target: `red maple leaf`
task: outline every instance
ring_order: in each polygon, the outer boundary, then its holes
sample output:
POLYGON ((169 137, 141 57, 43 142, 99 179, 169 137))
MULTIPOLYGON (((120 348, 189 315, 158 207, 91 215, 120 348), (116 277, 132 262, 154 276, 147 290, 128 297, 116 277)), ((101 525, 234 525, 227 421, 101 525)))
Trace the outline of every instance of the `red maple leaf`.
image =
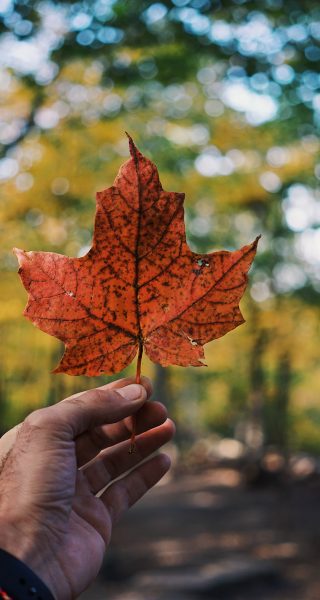
POLYGON ((184 194, 163 191, 156 166, 139 152, 129 137, 131 158, 121 168, 113 186, 97 194, 97 208, 92 248, 85 257, 71 258, 51 252, 27 252, 15 249, 20 265, 19 274, 30 296, 24 313, 38 328, 64 341, 66 348, 60 363, 54 372, 94 376, 103 373, 116 373, 128 365, 139 350, 140 363, 143 348, 150 359, 163 365, 203 366, 203 344, 223 335, 244 322, 239 303, 247 283, 247 274, 255 254, 258 240, 234 252, 221 251, 208 254, 198 254, 191 251, 186 243, 183 206, 184 194))

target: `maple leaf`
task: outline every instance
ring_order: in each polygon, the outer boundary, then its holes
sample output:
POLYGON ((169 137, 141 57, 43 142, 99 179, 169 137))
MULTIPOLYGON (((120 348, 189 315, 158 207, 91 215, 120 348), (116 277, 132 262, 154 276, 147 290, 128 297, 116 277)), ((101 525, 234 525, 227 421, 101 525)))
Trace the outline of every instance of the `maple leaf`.
POLYGON ((234 252, 223 251, 206 254, 198 254, 191 251, 186 243, 183 202, 185 194, 163 191, 156 166, 139 152, 132 139, 128 135, 131 157, 120 169, 113 186, 97 194, 97 207, 92 248, 85 257, 71 258, 51 252, 26 252, 15 248, 20 266, 19 273, 29 296, 24 315, 42 330, 62 340, 67 348, 55 372, 92 376, 120 371, 132 361, 139 349, 140 364, 143 348, 151 360, 164 365, 203 366, 204 344, 223 335, 244 322, 239 303, 247 283, 247 274, 255 254, 258 240, 234 252))

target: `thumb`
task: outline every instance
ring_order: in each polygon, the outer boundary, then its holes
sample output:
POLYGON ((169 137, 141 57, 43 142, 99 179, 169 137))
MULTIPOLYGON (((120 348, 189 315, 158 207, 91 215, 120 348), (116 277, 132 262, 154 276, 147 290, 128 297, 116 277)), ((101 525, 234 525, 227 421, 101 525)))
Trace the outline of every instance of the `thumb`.
POLYGON ((35 411, 28 416, 26 420, 31 426, 56 433, 59 438, 73 439, 87 430, 102 425, 119 421, 137 412, 142 406, 147 398, 146 388, 139 384, 132 384, 116 389, 110 389, 107 385, 74 395, 53 406, 35 411))

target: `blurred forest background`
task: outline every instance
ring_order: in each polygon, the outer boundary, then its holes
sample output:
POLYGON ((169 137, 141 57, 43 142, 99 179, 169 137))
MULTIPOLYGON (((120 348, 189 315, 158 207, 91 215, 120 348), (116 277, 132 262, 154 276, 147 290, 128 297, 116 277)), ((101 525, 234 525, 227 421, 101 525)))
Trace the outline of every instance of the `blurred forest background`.
MULTIPOLYGON (((129 156, 125 129, 133 136, 140 150, 156 162, 164 189, 186 192, 186 221, 190 248, 203 252, 219 249, 234 249, 263 234, 242 307, 247 323, 206 347, 207 369, 160 368, 144 361, 143 371, 155 379, 157 398, 165 400, 178 424, 178 442, 192 448, 193 441, 220 436, 239 440, 224 447, 234 457, 243 443, 253 449, 276 447, 283 451, 320 452, 319 294, 320 290, 320 145, 318 135, 320 123, 320 8, 317 0, 161 0, 130 0, 58 1, 0 0, 0 149, 1 289, 0 408, 2 432, 32 409, 55 402, 69 394, 108 381, 108 377, 90 379, 50 374, 62 353, 60 342, 36 329, 21 316, 26 300, 11 247, 59 252, 74 256, 84 255, 91 244, 96 192, 111 185, 120 165, 129 156)), ((212 446, 202 443, 203 453, 212 446)), ((126 372, 134 373, 134 364, 126 372)))

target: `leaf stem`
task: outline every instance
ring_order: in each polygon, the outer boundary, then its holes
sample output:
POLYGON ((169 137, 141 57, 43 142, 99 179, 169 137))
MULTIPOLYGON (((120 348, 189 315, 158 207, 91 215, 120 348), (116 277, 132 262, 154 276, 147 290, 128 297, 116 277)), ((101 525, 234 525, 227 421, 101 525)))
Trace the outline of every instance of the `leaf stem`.
MULTIPOLYGON (((139 341, 139 349, 137 361, 136 373, 136 377, 135 382, 138 384, 142 383, 141 382, 141 367, 143 352, 143 345, 142 341, 139 341)), ((132 415, 132 431, 131 436, 129 453, 131 454, 135 452, 136 450, 136 444, 135 440, 136 434, 136 415, 132 415)))

